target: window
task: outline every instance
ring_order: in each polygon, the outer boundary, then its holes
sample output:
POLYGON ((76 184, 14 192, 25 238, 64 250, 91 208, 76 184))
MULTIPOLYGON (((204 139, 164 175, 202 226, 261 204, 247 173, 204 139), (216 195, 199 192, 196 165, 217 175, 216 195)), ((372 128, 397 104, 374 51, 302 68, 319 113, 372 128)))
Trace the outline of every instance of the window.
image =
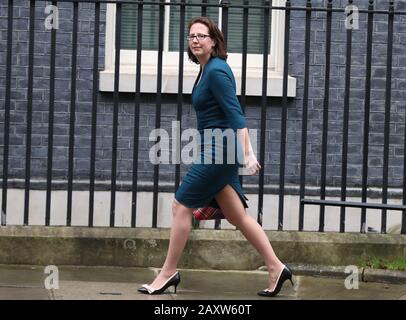
MULTIPOLYGON (((141 92, 156 92, 157 75, 159 10, 157 5, 145 4, 143 8, 142 59, 141 92)), ((137 5, 125 4, 122 7, 122 21, 120 63, 120 92, 135 92, 135 83, 137 31, 137 5)), ((180 7, 166 5, 165 10, 164 37, 163 70, 162 93, 178 93, 179 33, 180 7)), ((262 54, 263 40, 263 13, 261 9, 250 9, 248 27, 247 85, 246 94, 256 96, 262 95, 262 68, 263 58, 262 54)), ((268 86, 268 96, 282 96, 282 88, 284 23, 284 11, 273 10, 271 20, 269 57, 268 86)), ((228 36, 228 61, 235 75, 237 84, 237 93, 240 93, 242 55, 243 9, 230 7, 229 11, 228 36)), ((106 45, 105 70, 100 73, 100 91, 113 91, 114 85, 114 68, 115 26, 116 4, 107 4, 107 11, 106 45)), ((189 61, 186 52, 184 56, 184 93, 190 93, 199 69, 198 66, 189 61)), ((207 15, 221 26, 221 7, 207 7, 207 15)), ((197 6, 186 6, 186 24, 192 17, 201 15, 201 8, 197 6)), ((296 86, 296 80, 289 76, 288 91, 288 96, 295 96, 296 86)), ((283 5, 285 0, 273 0, 273 5, 283 5)), ((242 4, 244 0, 233 0, 232 4, 242 4)), ((201 3, 201 0, 189 0, 188 3, 201 3)), ((219 0, 208 0, 208 3, 218 4, 219 0)), ((185 37, 187 34, 187 25, 185 25, 185 37)), ((186 51, 187 42, 185 38, 185 51, 186 51)), ((175 0, 164 0, 168 3, 175 0)))

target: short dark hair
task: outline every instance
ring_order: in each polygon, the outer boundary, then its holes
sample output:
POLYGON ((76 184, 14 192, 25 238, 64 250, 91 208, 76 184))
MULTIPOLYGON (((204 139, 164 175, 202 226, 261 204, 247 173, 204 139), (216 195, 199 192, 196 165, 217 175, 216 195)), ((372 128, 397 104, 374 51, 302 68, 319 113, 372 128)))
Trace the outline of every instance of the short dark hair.
MULTIPOLYGON (((213 48, 212 57, 218 57, 224 60, 228 59, 227 58, 227 50, 222 31, 220 31, 217 25, 214 21, 207 17, 196 17, 189 21, 188 26, 188 32, 195 23, 201 23, 207 26, 209 30, 209 34, 215 43, 215 47, 213 48)), ((198 60, 193 54, 190 49, 188 43, 188 48, 187 50, 189 58, 193 63, 199 64, 198 60)))

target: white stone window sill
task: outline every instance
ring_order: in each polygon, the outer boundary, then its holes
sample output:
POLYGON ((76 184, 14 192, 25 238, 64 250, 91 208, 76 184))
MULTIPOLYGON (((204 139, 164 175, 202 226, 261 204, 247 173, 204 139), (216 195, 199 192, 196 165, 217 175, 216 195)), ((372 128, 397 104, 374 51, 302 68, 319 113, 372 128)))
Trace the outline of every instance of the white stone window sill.
MULTIPOLYGON (((262 96, 262 69, 258 68, 249 68, 247 72, 246 85, 246 96, 262 96)), ((141 77, 141 93, 157 93, 157 67, 152 65, 143 65, 141 77)), ((163 66, 162 75, 162 93, 169 93, 178 94, 178 67, 163 66)), ((132 66, 121 65, 120 69, 119 92, 135 93, 135 89, 136 77, 135 68, 132 66)), ((267 96, 274 97, 283 97, 283 73, 269 70, 268 77, 267 96)), ((183 94, 191 94, 193 86, 199 70, 197 66, 195 67, 185 66, 183 77, 183 94)), ((114 92, 114 69, 107 69, 100 72, 99 90, 105 92, 114 92)), ((288 97, 296 97, 296 78, 288 76, 288 97)), ((232 68, 236 79, 237 91, 237 95, 240 95, 241 89, 241 69, 232 68)))

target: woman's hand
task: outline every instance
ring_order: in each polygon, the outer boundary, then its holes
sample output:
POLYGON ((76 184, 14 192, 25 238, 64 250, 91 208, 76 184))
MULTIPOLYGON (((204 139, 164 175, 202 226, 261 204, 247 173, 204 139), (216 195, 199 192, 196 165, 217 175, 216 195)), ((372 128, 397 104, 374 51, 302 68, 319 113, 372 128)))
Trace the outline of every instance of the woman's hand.
POLYGON ((245 163, 244 168, 248 175, 253 175, 257 174, 261 170, 261 166, 258 162, 256 157, 254 153, 253 152, 245 156, 245 163))
POLYGON ((238 138, 240 143, 243 148, 242 153, 244 156, 243 162, 243 166, 238 173, 241 175, 253 175, 257 174, 261 170, 261 166, 258 162, 252 147, 250 139, 249 132, 247 128, 238 129, 238 138))

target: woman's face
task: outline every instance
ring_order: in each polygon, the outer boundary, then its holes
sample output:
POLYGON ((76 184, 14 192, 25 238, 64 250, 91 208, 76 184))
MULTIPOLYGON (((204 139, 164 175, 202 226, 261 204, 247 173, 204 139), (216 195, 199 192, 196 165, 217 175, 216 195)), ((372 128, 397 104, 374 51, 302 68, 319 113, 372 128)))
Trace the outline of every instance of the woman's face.
POLYGON ((194 37, 189 40, 189 47, 194 56, 199 60, 203 59, 208 60, 215 44, 211 37, 206 36, 210 34, 208 27, 204 24, 200 23, 196 23, 191 26, 189 33, 189 37, 194 37), (197 39, 199 35, 202 39, 197 39), (201 35, 206 35, 205 37, 201 35))

